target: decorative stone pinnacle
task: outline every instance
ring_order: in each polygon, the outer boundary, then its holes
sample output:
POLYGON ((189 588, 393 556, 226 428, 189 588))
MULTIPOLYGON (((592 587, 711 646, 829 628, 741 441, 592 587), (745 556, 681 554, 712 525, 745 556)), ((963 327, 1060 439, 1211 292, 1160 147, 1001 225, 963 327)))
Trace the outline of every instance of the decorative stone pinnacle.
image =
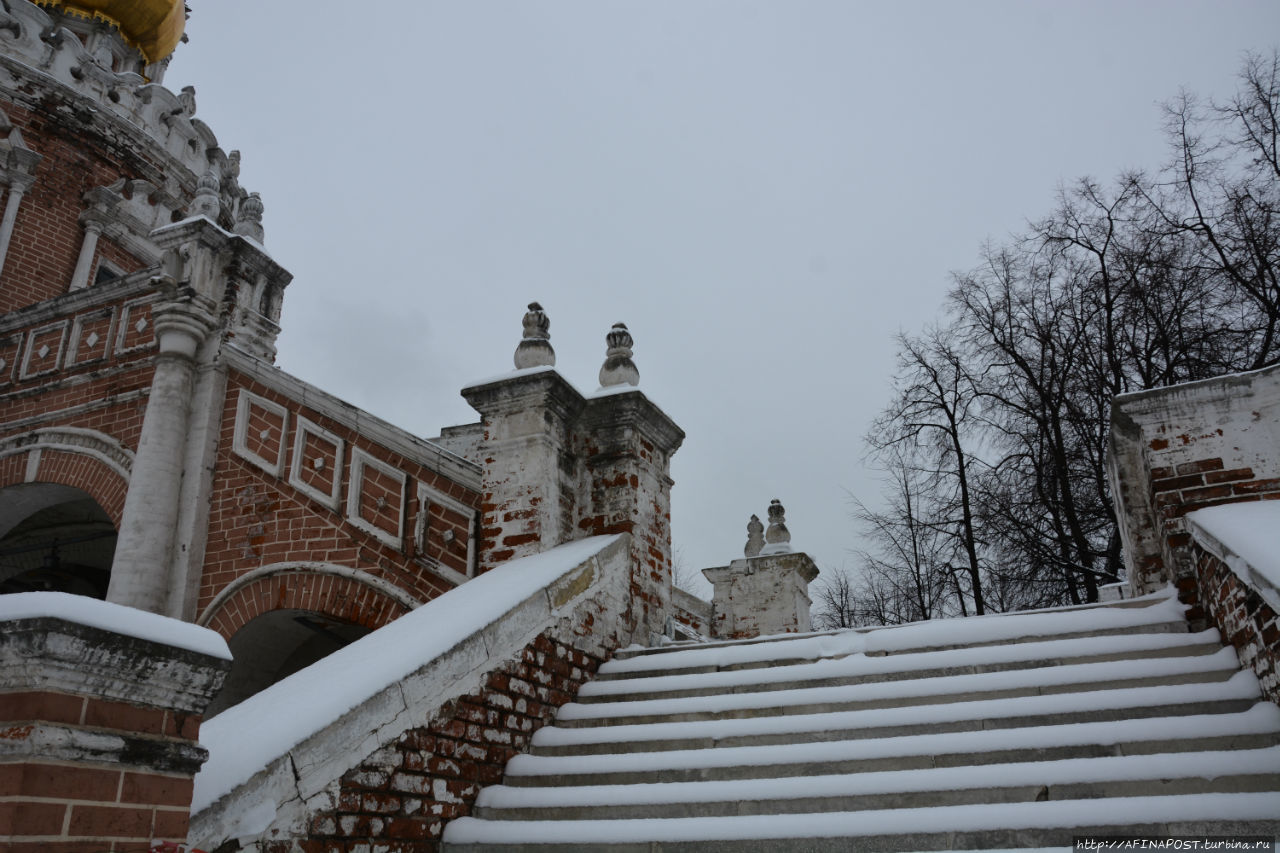
POLYGON ((199 179, 197 192, 191 209, 192 215, 204 215, 216 222, 221 208, 220 195, 220 183, 216 175, 211 171, 206 171, 204 175, 199 179))
POLYGON ((255 240, 261 244, 264 235, 261 223, 264 207, 258 192, 253 192, 241 201, 238 209, 234 229, 235 233, 255 240))
POLYGON ((624 385, 638 386, 639 380, 639 371, 632 359, 634 341, 625 324, 620 322, 615 324, 606 336, 607 344, 606 358, 599 374, 599 380, 602 388, 624 385))
POLYGON ((791 551, 790 543, 791 535, 785 523, 785 509, 778 498, 771 501, 768 511, 769 524, 764 537, 766 544, 761 553, 765 555, 787 553, 791 551))
POLYGON ((748 536, 744 551, 745 557, 754 557, 759 555, 765 543, 764 535, 764 527, 757 515, 752 514, 747 525, 748 536))
POLYGON ((523 329, 523 337, 514 354, 515 368, 520 369, 555 365, 555 353, 549 341, 549 334, 550 319, 537 301, 529 303, 527 312, 522 319, 523 329))

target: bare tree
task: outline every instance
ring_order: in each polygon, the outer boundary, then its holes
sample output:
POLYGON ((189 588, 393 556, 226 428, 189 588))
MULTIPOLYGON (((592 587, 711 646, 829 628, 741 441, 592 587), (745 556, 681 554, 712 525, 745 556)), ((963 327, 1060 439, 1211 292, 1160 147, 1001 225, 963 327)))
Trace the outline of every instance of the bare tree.
POLYGON ((971 472, 976 463, 970 448, 977 407, 977 394, 951 329, 935 326, 918 338, 899 334, 898 366, 892 399, 865 437, 872 454, 912 469, 913 489, 927 491, 932 497, 932 513, 917 516, 945 539, 949 552, 946 564, 963 575, 965 581, 957 602, 960 612, 966 614, 970 603, 977 615, 985 612, 971 472))

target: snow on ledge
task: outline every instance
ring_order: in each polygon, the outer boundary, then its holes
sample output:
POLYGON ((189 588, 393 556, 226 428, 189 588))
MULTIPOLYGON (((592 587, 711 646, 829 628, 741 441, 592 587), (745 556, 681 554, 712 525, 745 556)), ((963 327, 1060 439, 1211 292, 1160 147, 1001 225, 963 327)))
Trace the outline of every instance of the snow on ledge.
MULTIPOLYGON (((264 770, 268 770, 306 740, 340 722, 342 717, 415 673, 440 660, 553 585, 565 575, 599 555, 621 538, 620 534, 579 540, 536 555, 512 560, 448 592, 206 721, 201 727, 200 740, 211 756, 195 778, 191 812, 193 817, 264 770)), ((330 756, 334 760, 360 760, 362 744, 346 744, 347 756, 330 756)))
POLYGON ((30 592, 0 595, 0 621, 47 618, 59 619, 135 638, 176 647, 223 660, 231 660, 232 656, 224 639, 212 630, 157 614, 114 603, 61 592, 30 592))
POLYGON ((1272 608, 1280 612, 1280 540, 1276 537, 1280 526, 1280 501, 1239 502, 1196 510, 1186 515, 1191 533, 1199 544, 1226 564, 1234 573, 1253 587, 1272 608))

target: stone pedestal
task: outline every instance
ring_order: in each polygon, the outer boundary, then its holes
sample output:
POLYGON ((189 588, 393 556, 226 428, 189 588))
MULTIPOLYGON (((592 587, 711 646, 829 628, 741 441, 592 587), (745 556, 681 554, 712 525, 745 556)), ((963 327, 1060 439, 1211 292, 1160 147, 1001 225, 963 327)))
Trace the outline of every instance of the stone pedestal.
POLYGON ((59 593, 28 593, 0 599, 0 787, 0 831, 11 853, 69 853, 73 851, 149 849, 154 839, 180 842, 186 839, 193 777, 208 755, 196 741, 202 714, 230 668, 230 656, 222 639, 207 629, 108 603, 59 593))
POLYGON ((805 553, 792 552, 742 558, 733 561, 729 566, 704 569, 703 574, 713 585, 712 636, 718 639, 739 639, 771 634, 805 632, 811 630, 809 584, 819 573, 817 566, 805 553))
POLYGON ((575 538, 573 522, 577 495, 577 472, 569 455, 571 425, 584 406, 582 395, 550 366, 515 371, 506 377, 465 388, 461 395, 481 414, 483 435, 478 452, 484 469, 479 564, 485 569, 509 560, 538 553, 575 538))

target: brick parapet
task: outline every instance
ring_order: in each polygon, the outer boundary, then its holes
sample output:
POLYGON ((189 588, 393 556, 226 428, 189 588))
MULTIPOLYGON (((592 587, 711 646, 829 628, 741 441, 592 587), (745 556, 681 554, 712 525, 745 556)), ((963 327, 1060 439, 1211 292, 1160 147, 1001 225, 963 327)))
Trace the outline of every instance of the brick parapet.
POLYGON ((439 849, 439 840, 447 821, 471 814, 480 787, 501 782, 507 761, 526 750, 536 730, 553 721, 557 708, 576 698, 579 687, 593 676, 602 658, 547 634, 541 634, 520 651, 518 658, 489 674, 480 690, 447 703, 429 723, 404 732, 395 743, 376 752, 341 778, 335 807, 312 815, 306 839, 282 843, 278 849, 320 853, 342 853, 373 847, 393 853, 433 853, 439 849))
POLYGON ((1140 595, 1170 583, 1177 585, 1185 603, 1197 604, 1195 561, 1183 516, 1196 509, 1234 502, 1280 499, 1280 455, 1274 451, 1280 438, 1280 367, 1118 397, 1113 405, 1108 466, 1109 478, 1125 550, 1130 591, 1140 595))
MULTIPOLYGON (((83 850, 119 851, 149 848, 155 838, 182 841, 186 838, 193 776, 207 755, 197 742, 201 715, 229 668, 229 659, 155 640, 130 636, 76 621, 87 607, 110 608, 76 599, 70 609, 77 617, 38 616, 6 619, 0 626, 0 788, 5 794, 0 805, 0 832, 12 853, 83 850)), ((199 629, 181 625, 184 636, 199 629)))
POLYGON ((1242 665, 1257 675, 1264 697, 1280 705, 1280 619, 1275 608, 1254 588, 1229 567, 1225 561, 1198 541, 1193 541, 1190 547, 1194 557, 1195 577, 1199 602, 1209 622, 1218 628, 1224 639, 1236 649, 1242 665))

